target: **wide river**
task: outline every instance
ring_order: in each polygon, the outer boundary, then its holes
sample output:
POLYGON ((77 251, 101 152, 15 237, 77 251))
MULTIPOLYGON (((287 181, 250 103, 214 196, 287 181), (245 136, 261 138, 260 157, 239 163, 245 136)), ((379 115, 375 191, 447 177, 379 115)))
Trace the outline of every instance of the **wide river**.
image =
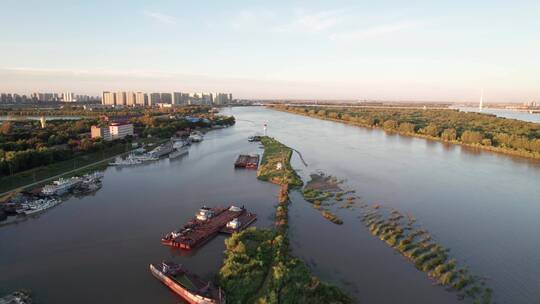
MULTIPOLYGON (((180 262, 206 278, 212 278, 221 266, 225 236, 219 236, 198 250, 187 254, 162 246, 159 241, 162 234, 179 226, 194 214, 202 204, 225 205, 231 202, 245 206, 259 214, 256 227, 271 226, 278 190, 276 186, 256 180, 255 171, 233 170, 233 163, 238 153, 262 152, 257 144, 247 143, 247 137, 261 131, 263 124, 268 123, 268 134, 303 153, 307 167, 295 156, 292 163, 304 177, 318 170, 346 179, 346 186, 356 190, 364 203, 376 203, 411 214, 444 246, 450 248, 450 255, 468 266, 472 273, 486 277, 498 303, 538 303, 540 296, 540 237, 540 163, 533 161, 397 135, 255 107, 224 109, 238 119, 235 127, 209 132, 202 143, 193 145, 185 158, 171 161, 167 159, 143 166, 106 169, 103 188, 92 196, 71 199, 36 218, 13 225, 0 227, 0 294, 19 288, 31 289, 39 303, 178 303, 179 299, 150 275, 147 263, 168 259, 180 262)), ((460 303, 455 294, 437 286, 423 273, 371 234, 359 220, 360 210, 342 209, 336 213, 346 222, 340 226, 328 222, 297 193, 293 193, 290 217, 290 233, 293 252, 308 263, 316 275, 345 289, 361 303, 460 303)))

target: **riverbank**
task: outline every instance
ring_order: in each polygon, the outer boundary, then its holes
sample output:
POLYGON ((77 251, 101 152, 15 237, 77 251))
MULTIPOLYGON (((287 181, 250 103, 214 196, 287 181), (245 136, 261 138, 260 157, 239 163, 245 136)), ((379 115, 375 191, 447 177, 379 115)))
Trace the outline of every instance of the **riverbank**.
MULTIPOLYGON (((390 133, 420 138, 458 145, 474 149, 479 149, 508 155, 540 160, 540 138, 534 138, 535 134, 540 134, 540 125, 535 123, 512 120, 476 113, 467 113, 461 112, 462 114, 483 115, 482 119, 489 119, 490 123, 497 126, 496 130, 506 128, 520 130, 521 134, 509 134, 501 132, 495 134, 480 132, 473 128, 469 130, 464 126, 456 125, 454 121, 450 126, 447 122, 438 126, 440 118, 434 117, 422 118, 414 113, 408 113, 404 115, 403 122, 399 122, 399 113, 369 114, 375 117, 362 118, 359 113, 353 112, 349 113, 346 108, 328 108, 318 111, 312 108, 299 107, 269 106, 270 109, 331 121, 367 128, 383 130, 390 133), (519 126, 509 127, 512 122, 519 124, 519 126), (524 128, 527 132, 523 133, 524 128), (533 137, 529 138, 532 133, 533 137)), ((461 113, 453 110, 446 110, 450 112, 461 113)), ((483 125, 480 120, 477 127, 483 125)), ((424 110, 418 110, 419 114, 424 110)))
POLYGON ((260 179, 280 185, 280 189, 275 214, 275 229, 261 229, 251 228, 237 234, 226 240, 225 259, 218 276, 219 285, 227 292, 228 301, 235 303, 353 303, 351 299, 338 288, 323 282, 311 275, 309 268, 304 262, 292 256, 289 246, 288 231, 288 192, 290 188, 302 186, 302 181, 290 164, 292 149, 269 137, 263 137, 261 141, 265 148, 262 161, 256 176, 260 179))

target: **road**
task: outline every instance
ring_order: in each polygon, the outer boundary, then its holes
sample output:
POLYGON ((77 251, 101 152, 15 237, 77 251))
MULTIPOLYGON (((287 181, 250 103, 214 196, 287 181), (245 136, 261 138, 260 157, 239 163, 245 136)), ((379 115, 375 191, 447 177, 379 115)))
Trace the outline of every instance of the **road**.
POLYGON ((0 197, 2 197, 18 189, 30 187, 52 180, 56 179, 68 174, 74 173, 81 170, 94 166, 103 162, 109 161, 116 158, 117 156, 122 155, 130 152, 124 152, 120 154, 118 154, 113 156, 81 167, 68 171, 62 173, 57 175, 40 180, 29 184, 12 189, 2 193, 0 193, 0 197))

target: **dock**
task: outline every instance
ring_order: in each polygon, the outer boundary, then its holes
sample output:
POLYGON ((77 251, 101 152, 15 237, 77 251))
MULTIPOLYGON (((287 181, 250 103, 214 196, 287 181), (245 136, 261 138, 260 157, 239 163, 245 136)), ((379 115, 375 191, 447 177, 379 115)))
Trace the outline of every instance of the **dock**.
POLYGON ((256 169, 258 168, 258 166, 260 157, 257 153, 253 155, 239 155, 234 165, 236 169, 237 168, 256 169))
POLYGON ((173 247, 188 250, 194 249, 202 245, 219 233, 226 233, 230 234, 243 230, 256 220, 256 214, 250 213, 244 208, 232 206, 228 208, 210 208, 204 207, 200 209, 195 218, 189 220, 181 229, 169 233, 162 238, 162 244, 173 247))

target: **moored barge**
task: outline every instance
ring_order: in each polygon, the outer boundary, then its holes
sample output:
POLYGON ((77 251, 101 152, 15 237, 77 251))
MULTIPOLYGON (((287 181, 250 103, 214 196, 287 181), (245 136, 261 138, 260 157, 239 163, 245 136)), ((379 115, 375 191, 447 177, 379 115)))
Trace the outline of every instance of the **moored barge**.
POLYGON ((225 304, 225 296, 223 292, 220 288, 216 288, 209 282, 204 282, 196 275, 189 272, 181 265, 171 262, 164 262, 160 265, 150 264, 150 270, 153 275, 186 301, 191 304, 225 304))
POLYGON ((220 232, 227 233, 232 233, 237 232, 245 228, 255 221, 257 217, 255 214, 249 212, 243 207, 230 206, 229 208, 214 208, 202 207, 194 218, 190 220, 181 229, 169 233, 162 238, 162 243, 169 246, 187 250, 195 249, 200 246, 220 232))
POLYGON ((260 156, 258 154, 255 154, 251 155, 239 155, 234 165, 236 169, 237 168, 256 169, 258 168, 259 160, 260 156))

